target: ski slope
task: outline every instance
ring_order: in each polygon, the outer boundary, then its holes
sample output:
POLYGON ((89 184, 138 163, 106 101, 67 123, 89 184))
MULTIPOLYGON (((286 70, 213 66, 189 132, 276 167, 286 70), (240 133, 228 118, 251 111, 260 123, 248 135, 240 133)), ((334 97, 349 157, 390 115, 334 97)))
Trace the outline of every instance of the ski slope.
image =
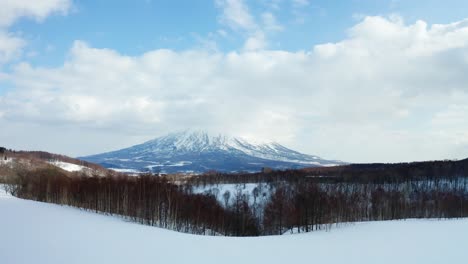
POLYGON ((368 264, 422 263, 426 264, 455 263, 465 263, 468 259, 468 219, 439 221, 435 220, 419 220, 361 223, 335 228, 328 232, 323 231, 304 234, 251 238, 208 237, 191 235, 126 222, 118 218, 96 214, 68 207, 13 198, 2 191, 0 195, 0 263, 11 264, 30 264, 95 263, 103 264, 136 263, 199 263, 210 264, 269 263, 297 263, 368 264))

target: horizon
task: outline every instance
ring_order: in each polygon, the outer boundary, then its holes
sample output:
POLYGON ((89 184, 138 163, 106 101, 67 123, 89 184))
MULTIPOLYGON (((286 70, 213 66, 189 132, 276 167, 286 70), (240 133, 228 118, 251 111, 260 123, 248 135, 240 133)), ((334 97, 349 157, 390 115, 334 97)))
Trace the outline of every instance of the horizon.
MULTIPOLYGON (((245 140, 249 144, 255 145, 259 145, 278 144, 291 150, 296 151, 285 145, 279 143, 275 141, 251 141, 247 138, 243 137, 236 137, 232 135, 220 133, 221 132, 209 132, 204 130, 198 129, 185 129, 165 134, 149 140, 139 143, 135 145, 127 146, 122 147, 124 148, 110 150, 108 151, 97 153, 92 153, 87 155, 79 156, 70 156, 66 155, 65 156, 76 159, 88 158, 93 156, 111 153, 128 149, 135 147, 139 145, 144 145, 156 140, 169 136, 173 136, 178 134, 187 133, 203 133, 207 134, 210 138, 217 137, 222 137, 245 140)), ((389 162, 381 162, 377 161, 371 162, 349 162, 342 160, 335 159, 332 157, 318 157, 321 158, 325 158, 330 161, 338 161, 344 163, 336 166, 340 166, 344 164, 393 164, 406 163, 421 162, 444 161, 458 161, 468 159, 468 157, 457 158, 453 159, 424 160, 420 160, 389 162)), ((34 152, 36 151, 40 152, 45 150, 33 149, 29 150, 17 149, 12 149, 7 147, 6 150, 17 151, 30 151, 34 152)), ((312 156, 316 155, 308 153, 303 153, 299 152, 299 153, 312 156)), ((56 153, 48 152, 52 154, 64 155, 63 153, 56 153)))
POLYGON ((299 152, 352 163, 393 162, 456 159, 468 158, 468 95, 466 70, 468 66, 468 16, 463 12, 468 6, 467 2, 457 0, 429 1, 424 5, 394 0, 333 3, 327 1, 289 0, 262 1, 216 0, 193 3, 157 0, 104 2, 69 0, 53 0, 30 2, 0 0, 0 145, 14 150, 38 150, 78 157, 122 149, 177 131, 193 129, 225 134, 257 141, 273 141, 299 152))

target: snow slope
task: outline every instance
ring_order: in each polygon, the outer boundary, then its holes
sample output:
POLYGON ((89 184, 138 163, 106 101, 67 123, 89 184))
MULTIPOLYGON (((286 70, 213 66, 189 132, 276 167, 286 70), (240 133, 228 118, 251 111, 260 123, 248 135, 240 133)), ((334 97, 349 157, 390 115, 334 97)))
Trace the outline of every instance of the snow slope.
POLYGON ((51 161, 53 162, 49 162, 49 163, 62 169, 70 172, 74 172, 83 170, 83 169, 87 167, 79 165, 78 165, 66 162, 60 161, 51 161))
POLYGON ((91 213, 68 207, 23 200, 0 193, 0 262, 7 264, 27 264, 97 263, 101 264, 140 263, 217 263, 229 264, 250 263, 302 263, 359 264, 376 263, 383 264, 408 263, 415 264, 466 263, 468 256, 466 248, 468 244, 468 219, 444 221, 426 220, 362 223, 336 228, 329 232, 315 232, 307 234, 253 238, 241 238, 207 237, 191 235, 125 222, 117 218, 91 213))
POLYGON ((264 167, 269 167, 277 169, 298 168, 317 166, 331 166, 345 164, 340 161, 323 159, 317 156, 304 154, 287 148, 275 142, 252 142, 244 139, 218 134, 212 134, 202 131, 194 131, 188 130, 183 132, 173 133, 125 149, 79 158, 84 160, 100 164, 108 168, 119 169, 129 169, 145 171, 174 173, 172 172, 202 172, 213 170, 228 172, 237 171, 259 171, 264 167))

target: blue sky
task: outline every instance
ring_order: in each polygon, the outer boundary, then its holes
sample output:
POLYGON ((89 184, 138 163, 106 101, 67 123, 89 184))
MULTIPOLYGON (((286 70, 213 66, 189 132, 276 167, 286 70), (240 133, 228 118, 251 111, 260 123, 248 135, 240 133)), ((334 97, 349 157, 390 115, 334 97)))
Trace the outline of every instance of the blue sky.
MULTIPOLYGON (((52 66, 62 64, 74 40, 83 40, 98 48, 110 48, 128 55, 137 55, 149 50, 160 49, 184 50, 196 47, 204 48, 207 41, 215 42, 220 51, 241 50, 244 40, 243 33, 233 31, 220 22, 221 11, 214 0, 183 1, 177 0, 166 1, 150 0, 124 1, 88 1, 80 0, 74 2, 67 16, 53 15, 40 23, 30 19, 21 19, 9 29, 13 32, 19 32, 28 42, 25 54, 30 53, 28 61, 36 65, 52 66), (229 35, 224 37, 217 34, 221 29, 229 35)), ((308 50, 315 44, 338 41, 346 36, 347 29, 363 16, 370 15, 384 15, 397 14, 401 16, 409 23, 421 19, 430 23, 447 23, 465 19, 468 2, 460 0, 440 1, 434 0, 422 1, 380 0, 327 1, 323 0, 307 1, 302 5, 294 4, 294 1, 275 1, 260 0, 244 2, 253 16, 257 19, 265 12, 271 12, 283 29, 278 32, 274 32, 269 36, 270 42, 269 48, 292 51, 301 50, 308 50), (274 2, 278 2, 276 7, 272 7, 274 2)))
POLYGON ((192 128, 231 134, 249 139, 275 141, 307 153, 351 162, 428 160, 468 157, 468 39, 468 2, 459 0, 436 1, 370 0, 331 1, 319 0, 226 0, 172 1, 141 0, 137 1, 29 0, 0 0, 0 144, 14 149, 37 149, 77 156, 87 155, 130 146, 170 132, 192 128))

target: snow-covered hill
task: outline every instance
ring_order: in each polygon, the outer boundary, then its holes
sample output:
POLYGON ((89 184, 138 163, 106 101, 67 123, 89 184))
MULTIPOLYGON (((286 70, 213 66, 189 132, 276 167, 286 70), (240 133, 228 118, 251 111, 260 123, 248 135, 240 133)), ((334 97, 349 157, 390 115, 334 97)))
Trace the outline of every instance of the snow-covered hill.
POLYGON ((202 172, 213 170, 229 172, 234 171, 260 171, 264 166, 276 169, 297 168, 316 166, 332 166, 342 164, 344 162, 333 160, 326 160, 316 156, 299 153, 274 142, 253 143, 243 139, 219 134, 213 135, 203 131, 183 131, 185 132, 174 133, 131 147, 116 151, 80 158, 88 161, 98 163, 106 167, 118 170, 133 170, 159 172, 202 172))
POLYGON ((61 161, 54 160, 56 161, 50 161, 49 163, 66 171, 72 172, 81 171, 85 169, 90 169, 84 166, 70 163, 61 161))
POLYGON ((115 217, 106 216, 68 207, 19 199, 9 196, 0 190, 0 263, 17 264, 45 263, 50 264, 76 264, 165 263, 183 264, 190 263, 218 264, 259 263, 274 264, 278 263, 381 264, 409 263, 415 264, 465 263, 468 258, 466 247, 468 243, 468 219, 450 220, 414 220, 360 223, 334 228, 329 232, 322 231, 303 234, 249 238, 208 237, 184 234, 153 227, 126 222, 115 217))
POLYGON ((71 174, 76 174, 92 176, 103 176, 111 172, 110 171, 96 164, 86 162, 63 155, 39 151, 25 151, 18 150, 14 151, 6 151, 0 155, 0 180, 8 181, 6 179, 13 179, 18 173, 33 172, 37 170, 52 169, 60 169, 62 173, 71 174))

